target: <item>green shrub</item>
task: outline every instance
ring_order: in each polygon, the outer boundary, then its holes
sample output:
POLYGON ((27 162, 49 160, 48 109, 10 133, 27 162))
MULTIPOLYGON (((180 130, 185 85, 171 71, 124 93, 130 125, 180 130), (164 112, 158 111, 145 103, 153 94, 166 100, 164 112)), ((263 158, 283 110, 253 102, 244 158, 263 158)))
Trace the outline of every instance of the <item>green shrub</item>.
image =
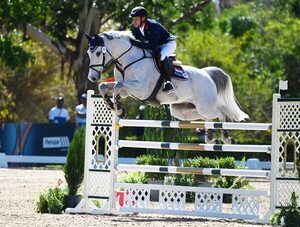
MULTIPOLYGON (((245 187, 250 187, 249 182, 249 181, 242 177, 228 176, 217 176, 219 177, 214 177, 214 182, 212 186, 212 187, 219 188, 232 188, 237 189, 245 187)), ((244 158, 242 161, 240 165, 237 165, 234 158, 232 157, 226 157, 224 158, 216 159, 218 168, 223 169, 241 169, 245 168, 244 164, 244 158)))
POLYGON ((230 188, 237 189, 242 188, 247 186, 248 188, 249 184, 249 181, 242 177, 224 176, 220 176, 216 178, 215 178, 214 182, 212 186, 212 187, 217 188, 230 188))
MULTIPOLYGON (((203 168, 217 168, 217 162, 215 159, 211 159, 207 157, 203 158, 204 157, 199 157, 192 159, 188 159, 184 162, 184 166, 186 167, 203 168)), ((191 175, 193 180, 192 179, 193 185, 197 185, 201 182, 209 180, 211 177, 212 176, 198 175, 191 175)))
POLYGON ((36 208, 35 208, 38 213, 46 213, 61 214, 64 209, 64 202, 67 192, 66 190, 59 187, 54 187, 56 188, 52 188, 48 189, 48 191, 39 195, 39 198, 36 203, 36 208))
POLYGON ((47 199, 48 209, 49 213, 52 213, 57 214, 62 212, 64 207, 64 198, 65 196, 63 192, 60 188, 57 187, 53 189, 50 188, 48 192, 47 199))
POLYGON ((38 201, 36 203, 36 211, 39 213, 48 213, 48 209, 47 196, 46 194, 40 194, 38 201))
POLYGON ((68 150, 66 163, 64 167, 64 173, 65 177, 68 187, 68 195, 73 196, 77 195, 77 192, 83 180, 84 174, 84 164, 85 142, 85 127, 81 127, 75 130, 72 142, 71 142, 68 150))
MULTIPOLYGON (((156 156, 152 154, 146 154, 148 155, 144 155, 137 157, 137 158, 135 162, 136 165, 155 165, 164 166, 168 166, 168 162, 167 160, 156 156)), ((163 180, 165 175, 167 174, 159 173, 146 173, 145 176, 150 179, 155 180, 163 180)))
POLYGON ((216 160, 217 164, 217 168, 235 169, 238 167, 236 163, 235 164, 235 159, 232 157, 226 157, 224 158, 220 158, 216 160))
POLYGON ((283 224, 280 222, 284 222, 284 226, 292 227, 296 227, 299 226, 300 220, 300 209, 298 208, 297 207, 297 203, 298 197, 294 191, 291 196, 291 205, 286 207, 281 208, 280 210, 274 213, 270 219, 271 224, 275 224, 279 225, 283 224))
POLYGON ((127 173, 123 173, 120 177, 120 182, 127 183, 131 183, 144 184, 148 184, 149 180, 149 178, 146 173, 142 172, 131 172, 127 173))

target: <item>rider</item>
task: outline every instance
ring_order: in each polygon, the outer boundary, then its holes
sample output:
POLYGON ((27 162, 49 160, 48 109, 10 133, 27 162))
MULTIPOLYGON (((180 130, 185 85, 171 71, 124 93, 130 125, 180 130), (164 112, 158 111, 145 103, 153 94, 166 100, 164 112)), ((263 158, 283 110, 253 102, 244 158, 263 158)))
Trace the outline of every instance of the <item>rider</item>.
POLYGON ((169 55, 175 52, 176 46, 176 40, 175 42, 176 37, 172 35, 158 22, 152 19, 148 19, 148 13, 146 9, 142 6, 138 6, 133 8, 130 15, 132 19, 133 28, 132 31, 133 35, 137 40, 131 40, 132 45, 145 49, 149 49, 155 51, 157 47, 160 47, 160 51, 161 61, 165 77, 165 81, 164 85, 163 92, 167 92, 168 94, 174 91, 174 86, 171 81, 172 67, 168 58, 169 55))

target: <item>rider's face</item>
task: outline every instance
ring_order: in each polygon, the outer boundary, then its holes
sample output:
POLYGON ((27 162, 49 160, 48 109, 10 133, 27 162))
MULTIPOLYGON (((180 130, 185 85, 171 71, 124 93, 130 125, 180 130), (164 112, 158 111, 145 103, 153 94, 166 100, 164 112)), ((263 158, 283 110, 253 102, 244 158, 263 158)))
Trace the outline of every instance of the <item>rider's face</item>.
POLYGON ((135 28, 138 28, 142 26, 144 24, 141 22, 145 21, 141 19, 143 18, 139 16, 137 17, 132 17, 132 23, 135 28))

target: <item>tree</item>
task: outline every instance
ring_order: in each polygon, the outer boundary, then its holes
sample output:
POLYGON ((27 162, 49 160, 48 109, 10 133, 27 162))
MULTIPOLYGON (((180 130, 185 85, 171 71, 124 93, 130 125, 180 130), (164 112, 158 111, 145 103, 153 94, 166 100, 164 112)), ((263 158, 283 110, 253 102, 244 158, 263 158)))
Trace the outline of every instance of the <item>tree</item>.
MULTIPOLYGON (((6 24, 2 30, 6 32, 9 36, 16 28, 24 32, 23 40, 30 38, 41 43, 55 53, 61 58, 62 70, 65 63, 69 63, 69 68, 68 75, 73 75, 78 98, 89 87, 96 88, 88 83, 87 76, 89 60, 86 54, 87 42, 84 37, 83 32, 91 33, 96 33, 109 27, 113 29, 127 29, 130 21, 126 19, 131 9, 137 4, 135 0, 129 1, 122 0, 112 1, 108 0, 104 1, 93 1, 89 0, 76 2, 69 0, 62 1, 56 0, 47 1, 35 0, 24 1, 20 0, 13 0, 0 3, 0 20, 1 24, 6 24)), ((156 2, 149 0, 143 3, 149 10, 151 15, 158 16, 163 23, 167 18, 171 21, 168 26, 172 27, 185 19, 195 16, 204 6, 208 4, 211 0, 203 0, 199 2, 195 0, 186 2, 181 0, 169 2, 167 0, 156 2), (168 14, 170 7, 165 7, 171 5, 173 14, 168 14), (170 15, 176 15, 171 18, 170 15)))

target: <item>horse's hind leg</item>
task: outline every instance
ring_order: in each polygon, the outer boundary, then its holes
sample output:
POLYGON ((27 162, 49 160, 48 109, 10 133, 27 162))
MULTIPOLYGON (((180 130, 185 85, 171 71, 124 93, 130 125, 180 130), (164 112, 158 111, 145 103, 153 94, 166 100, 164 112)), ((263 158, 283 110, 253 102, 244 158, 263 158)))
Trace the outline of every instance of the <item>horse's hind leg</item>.
POLYGON ((215 134, 215 130, 213 129, 209 129, 205 130, 205 143, 208 144, 216 144, 219 142, 214 138, 215 134))
POLYGON ((228 131, 223 129, 221 131, 221 140, 222 140, 224 144, 234 144, 236 143, 234 139, 235 138, 230 137, 228 131))
MULTIPOLYGON (((222 129, 221 132, 221 140, 222 140, 224 144, 234 144, 236 143, 234 139, 233 138, 229 136, 229 134, 228 130, 224 129, 222 129)), ((226 122, 228 120, 225 116, 224 118, 220 118, 220 121, 226 122)))

